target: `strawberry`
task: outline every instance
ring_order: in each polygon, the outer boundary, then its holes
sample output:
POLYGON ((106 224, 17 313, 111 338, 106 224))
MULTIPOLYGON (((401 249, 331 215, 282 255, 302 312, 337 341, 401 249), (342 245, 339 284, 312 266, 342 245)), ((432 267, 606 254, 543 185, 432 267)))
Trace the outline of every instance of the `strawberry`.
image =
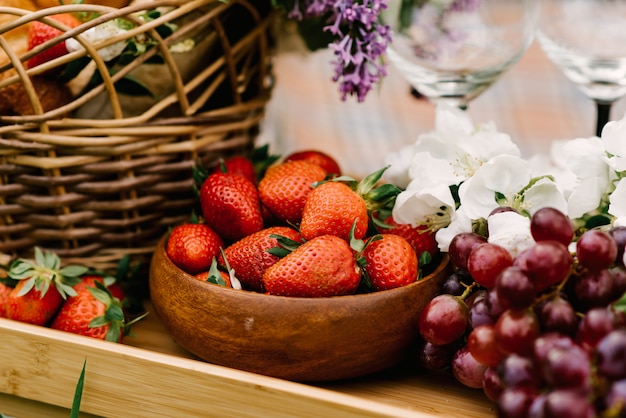
POLYGON ((277 164, 268 168, 264 176, 260 181, 258 187, 260 197, 264 206, 281 221, 295 225, 300 222, 305 202, 308 195, 312 190, 312 184, 323 180, 326 176, 326 171, 319 166, 307 161, 291 161, 277 164))
POLYGON ((254 183, 240 175, 232 173, 214 173, 207 177, 200 190, 200 204, 206 223, 226 241, 234 242, 263 228, 263 219, 258 191, 254 183))
POLYGON ((0 318, 7 318, 7 304, 10 293, 13 291, 13 287, 10 286, 4 282, 0 281, 0 318))
POLYGON ((263 277, 264 287, 267 293, 274 295, 301 297, 324 297, 353 294, 357 291, 360 281, 360 273, 355 254, 346 241, 334 235, 323 235, 306 242, 268 268, 263 277))
POLYGON ((370 217, 382 210, 391 207, 400 189, 390 184, 376 185, 386 168, 369 175, 359 182, 348 177, 338 177, 315 185, 314 189, 307 197, 300 226, 302 237, 307 240, 319 235, 332 234, 350 241, 350 230, 356 221, 356 227, 353 233, 353 238, 362 239, 368 231, 370 217))
POLYGON ((328 175, 339 176, 342 174, 341 169, 338 163, 334 158, 327 154, 318 150, 300 150, 292 153, 285 157, 284 161, 306 160, 321 166, 326 171, 328 175))
POLYGON ((366 241, 365 245, 358 258, 358 261, 366 277, 373 289, 377 291, 390 289, 407 285, 416 281, 418 276, 418 261, 415 252, 409 243, 402 236, 391 234, 377 234, 366 241))
POLYGON ((76 334, 113 342, 122 342, 126 326, 123 309, 119 300, 113 297, 104 285, 96 280, 96 287, 87 286, 79 290, 76 295, 68 298, 54 318, 51 328, 76 334))
POLYGON ((230 269, 227 271, 219 270, 218 265, 216 258, 213 258, 210 269, 206 271, 194 275, 195 278, 201 281, 214 284, 225 287, 234 288, 232 287, 238 288, 237 284, 234 285, 234 278, 230 275, 233 274, 234 276, 234 271, 230 269))
POLYGON ((229 261, 230 266, 236 273, 244 288, 251 290, 263 292, 263 273, 281 258, 268 251, 279 246, 277 235, 296 242, 301 242, 300 233, 292 228, 284 226, 276 226, 267 228, 245 237, 227 247, 224 251, 224 255, 218 259, 221 265, 225 265, 225 259, 229 261))
POLYGON ((424 256, 421 255, 427 252, 430 256, 430 258, 435 258, 440 251, 434 233, 425 225, 413 226, 409 224, 398 224, 390 214, 383 222, 383 225, 377 225, 378 231, 382 233, 399 235, 406 239, 413 248, 419 259, 424 256))
POLYGON ((174 264, 182 270, 193 275, 209 269, 213 258, 219 254, 219 249, 223 246, 223 242, 220 236, 211 228, 207 224, 189 223, 174 226, 169 236, 166 248, 166 253, 174 264))
MULTIPOLYGON (((28 46, 28 50, 31 50, 37 46, 46 42, 63 34, 64 32, 45 23, 38 21, 34 21, 30 24, 27 38, 28 46)), ((27 61, 27 66, 31 68, 59 57, 67 54, 68 52, 64 41, 63 41, 37 54, 27 61)), ((77 26, 82 22, 71 14, 64 13, 48 16, 53 20, 57 21, 71 29, 77 26)))
POLYGON ((35 262, 19 259, 9 265, 8 277, 19 281, 9 296, 6 307, 7 311, 7 317, 14 320, 40 325, 45 325, 55 314, 68 296, 73 296, 77 292, 72 288, 79 282, 80 278, 88 269, 81 266, 66 266, 61 268, 61 261, 55 253, 43 251, 35 246, 35 262))
POLYGON ((226 172, 239 174, 245 177, 253 183, 256 184, 257 181, 255 168, 253 162, 249 159, 243 156, 234 156, 229 158, 220 160, 219 164, 214 167, 211 172, 213 173, 226 172))
POLYGON ((339 182, 330 181, 321 184, 313 189, 306 199, 300 226, 300 231, 303 239, 308 240, 321 235, 335 235, 347 241, 350 239, 350 233, 352 226, 356 221, 356 227, 353 234, 354 238, 361 239, 367 234, 369 218, 365 201, 347 185, 339 182))

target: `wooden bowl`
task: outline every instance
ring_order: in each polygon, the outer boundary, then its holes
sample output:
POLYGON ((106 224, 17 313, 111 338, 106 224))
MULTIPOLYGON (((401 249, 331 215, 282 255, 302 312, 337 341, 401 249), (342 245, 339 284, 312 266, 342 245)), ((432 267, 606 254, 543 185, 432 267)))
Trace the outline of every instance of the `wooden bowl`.
POLYGON ((394 366, 406 358, 407 351, 418 335, 417 321, 421 310, 439 291, 442 282, 449 273, 449 263, 446 257, 432 274, 411 285, 395 289, 367 294, 321 298, 301 298, 276 296, 222 287, 201 282, 176 267, 166 255, 164 236, 157 246, 151 261, 149 283, 152 303, 157 315, 174 340, 182 347, 204 360, 214 364, 284 379, 305 382, 338 380, 366 375, 394 366))

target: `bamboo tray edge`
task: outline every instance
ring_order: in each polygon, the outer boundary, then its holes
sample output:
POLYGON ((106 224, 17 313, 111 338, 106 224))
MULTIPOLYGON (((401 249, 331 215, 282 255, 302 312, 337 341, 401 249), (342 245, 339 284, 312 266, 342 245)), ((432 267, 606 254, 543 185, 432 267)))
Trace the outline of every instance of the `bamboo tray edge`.
POLYGON ((284 417, 412 417, 454 416, 450 411, 457 411, 459 416, 467 416, 469 410, 476 409, 475 416, 489 416, 489 405, 478 397, 475 405, 464 405, 469 399, 465 393, 458 399, 434 399, 428 394, 413 408, 378 401, 375 396, 362 393, 351 394, 349 388, 345 390, 306 385, 227 368, 197 360, 180 348, 164 334, 155 316, 151 314, 148 320, 134 331, 138 338, 128 337, 123 345, 111 343, 0 318, 0 393, 69 409, 82 366, 86 361, 86 375, 81 411, 98 416, 125 417, 256 417, 261 416, 284 417))

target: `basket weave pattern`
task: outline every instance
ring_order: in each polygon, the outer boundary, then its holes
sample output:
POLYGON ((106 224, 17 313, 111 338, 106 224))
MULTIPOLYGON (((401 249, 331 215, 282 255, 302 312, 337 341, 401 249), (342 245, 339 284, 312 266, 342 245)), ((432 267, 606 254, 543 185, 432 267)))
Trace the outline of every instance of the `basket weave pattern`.
POLYGON ((115 266, 123 254, 149 257, 157 241, 168 228, 189 218, 196 201, 192 191, 192 168, 198 161, 207 167, 223 156, 250 152, 271 91, 271 6, 260 1, 234 0, 224 3, 217 0, 159 0, 118 9, 92 5, 67 5, 31 12, 0 6, 0 14, 14 14, 16 19, 0 28, 0 46, 9 57, 9 63, 0 68, 0 89, 21 83, 33 110, 30 114, 0 114, 0 253, 7 257, 30 257, 34 246, 55 251, 67 263, 79 263, 106 270, 115 266), (40 49, 19 55, 12 52, 4 38, 5 32, 35 20, 55 23, 47 17, 62 12, 92 12, 100 16, 73 29, 66 28, 63 37, 74 37, 84 45, 84 51, 77 51, 30 69, 24 63, 40 49), (86 55, 90 56, 103 81, 98 86, 53 109, 47 109, 39 100, 33 79, 86 55), (137 35, 149 36, 157 44, 112 75, 96 50, 137 35), (162 58, 154 85, 159 87, 159 97, 153 98, 145 106, 145 98, 130 97, 117 91, 115 83, 128 75, 150 77, 157 65, 146 62, 158 54, 162 58), (80 36, 88 28, 114 18, 124 18, 137 25, 126 33, 92 45, 80 36), (189 71, 187 55, 176 55, 169 47, 189 37, 195 39, 202 52, 189 55, 198 63, 189 71), (145 22, 135 16, 147 7, 167 10, 156 20, 145 22), (162 38, 155 28, 165 23, 175 23, 178 27, 170 36, 162 38), (86 118, 83 111, 95 103, 95 110, 86 118))

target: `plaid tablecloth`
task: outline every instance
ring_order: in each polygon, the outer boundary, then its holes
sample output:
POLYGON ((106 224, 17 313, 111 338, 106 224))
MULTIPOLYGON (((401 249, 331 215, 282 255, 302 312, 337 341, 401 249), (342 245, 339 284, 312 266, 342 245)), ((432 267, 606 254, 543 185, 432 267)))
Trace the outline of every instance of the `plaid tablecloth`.
MULTIPOLYGON (((389 73, 379 90, 371 92, 362 104, 350 97, 345 103, 340 100, 336 84, 332 82, 331 54, 328 50, 309 54, 294 52, 280 52, 275 61, 277 79, 274 95, 270 103, 261 141, 271 142, 273 151, 281 153, 307 148, 315 148, 327 151, 338 159, 347 174, 363 176, 382 167, 384 155, 416 140, 419 134, 432 129, 434 125, 434 108, 431 103, 411 97, 409 86, 400 73, 389 65, 389 73)), ((594 136, 595 108, 593 102, 574 87, 545 56, 536 41, 516 65, 480 97, 470 104, 468 111, 475 122, 494 121, 499 131, 509 133, 526 155, 547 151, 551 140, 594 136)), ((620 119, 626 110, 626 99, 614 104, 611 119, 620 119)))

